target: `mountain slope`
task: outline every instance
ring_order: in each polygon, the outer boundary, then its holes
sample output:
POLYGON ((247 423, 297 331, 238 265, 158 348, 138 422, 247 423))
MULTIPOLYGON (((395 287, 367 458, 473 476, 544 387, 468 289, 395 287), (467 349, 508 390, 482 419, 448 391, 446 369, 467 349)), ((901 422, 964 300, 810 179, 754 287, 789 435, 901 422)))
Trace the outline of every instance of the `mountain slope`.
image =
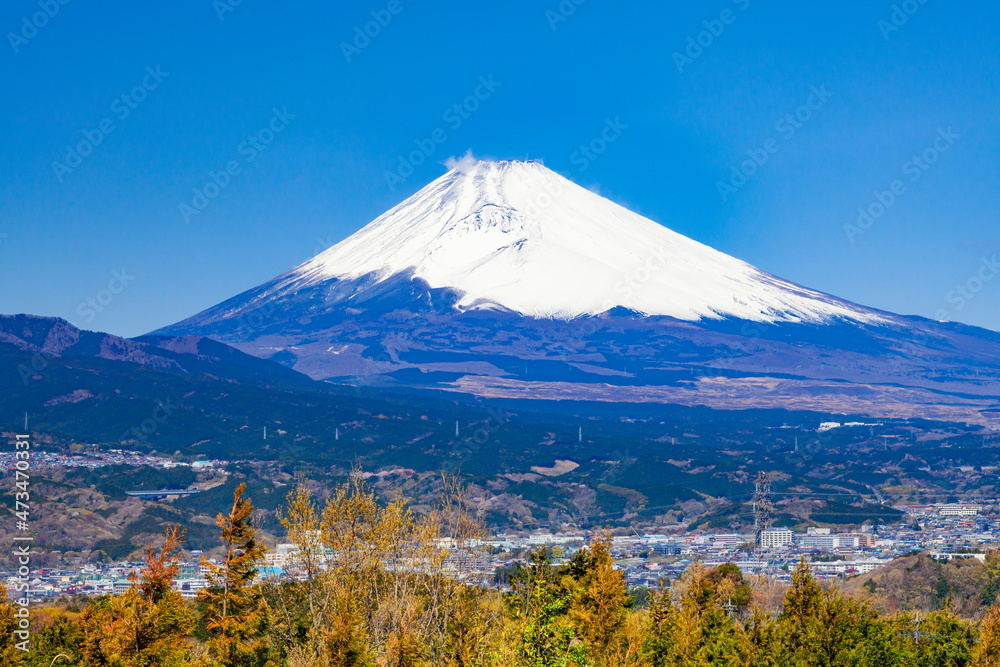
POLYGON ((880 312, 793 284, 680 235, 576 185, 535 162, 469 162, 456 167, 349 238, 285 274, 157 333, 207 336, 320 379, 363 377, 370 381, 462 391, 487 396, 673 403, 745 408, 787 405, 819 411, 921 416, 994 425, 1000 393, 1000 333, 880 312))

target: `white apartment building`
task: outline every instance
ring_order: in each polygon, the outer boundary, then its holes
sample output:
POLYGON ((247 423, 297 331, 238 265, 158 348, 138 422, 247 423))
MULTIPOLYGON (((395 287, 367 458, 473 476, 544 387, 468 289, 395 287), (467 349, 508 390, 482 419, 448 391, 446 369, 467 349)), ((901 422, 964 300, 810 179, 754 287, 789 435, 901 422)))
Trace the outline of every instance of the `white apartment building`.
POLYGON ((784 528, 774 528, 760 533, 760 543, 758 546, 763 549, 779 549, 791 544, 793 540, 792 530, 784 528))
POLYGON ((861 574, 867 573, 889 562, 892 559, 871 559, 847 561, 819 562, 810 564, 813 571, 819 574, 842 574, 846 572, 855 572, 861 574))
POLYGON ((943 517, 969 517, 978 515, 981 508, 979 505, 971 504, 934 504, 939 515, 943 517))
POLYGON ((753 540, 747 536, 736 534, 718 534, 711 536, 711 542, 714 547, 723 548, 736 548, 745 543, 753 540))
POLYGON ((799 544, 803 547, 814 548, 829 550, 835 549, 839 547, 839 540, 836 535, 822 534, 816 534, 810 535, 808 534, 800 538, 799 544))

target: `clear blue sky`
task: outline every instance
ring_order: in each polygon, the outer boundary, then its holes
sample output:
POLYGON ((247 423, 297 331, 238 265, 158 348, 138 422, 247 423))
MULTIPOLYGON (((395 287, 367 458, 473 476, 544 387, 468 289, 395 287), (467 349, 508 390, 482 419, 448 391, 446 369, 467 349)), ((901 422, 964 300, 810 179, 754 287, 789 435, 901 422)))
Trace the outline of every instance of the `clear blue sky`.
POLYGON ((788 279, 874 307, 1000 328, 1000 280, 980 264, 1000 252, 1000 187, 998 14, 995 2, 908 1, 912 15, 893 15, 893 2, 808 3, 718 0, 694 3, 573 1, 433 2, 423 0, 275 3, 226 0, 161 3, 10 0, 0 11, 0 68, 5 96, 0 108, 0 311, 60 316, 88 328, 132 336, 172 323, 281 273, 348 235, 440 174, 443 160, 471 149, 480 157, 541 159, 551 168, 669 227, 788 279), (178 208, 232 161, 239 173, 187 223, 178 208), (393 191, 385 178, 421 139, 432 155, 393 191), (900 194, 861 234, 844 232, 895 180, 900 194), (767 159, 746 182, 720 195, 719 183, 752 154, 767 159), (575 152, 601 135, 608 120, 626 125, 593 161, 575 152), (66 148, 97 137, 102 125, 110 131, 77 164, 66 148), (376 36, 344 52, 375 13, 387 25, 367 27, 376 36), (483 98, 465 118, 450 109, 478 91, 483 98), (909 160, 927 150, 935 163, 916 166, 909 160), (272 141, 258 150, 245 140, 252 134, 272 141), (807 121, 781 121, 796 112, 807 121), (970 298, 951 292, 962 284, 970 298))

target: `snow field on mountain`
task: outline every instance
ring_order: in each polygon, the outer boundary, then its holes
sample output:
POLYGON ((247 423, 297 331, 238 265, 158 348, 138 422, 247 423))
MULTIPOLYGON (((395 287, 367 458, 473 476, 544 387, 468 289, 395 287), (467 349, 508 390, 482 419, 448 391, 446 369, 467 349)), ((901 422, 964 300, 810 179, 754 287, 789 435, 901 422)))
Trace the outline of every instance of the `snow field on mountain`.
POLYGON ((269 300, 330 280, 351 280, 366 276, 378 282, 408 270, 434 288, 453 288, 463 295, 457 306, 464 309, 501 306, 531 317, 568 319, 600 313, 618 305, 646 315, 669 316, 685 320, 730 317, 759 321, 828 321, 837 317, 869 322, 882 319, 875 312, 783 280, 675 232, 579 186, 535 162, 464 161, 451 170, 347 239, 275 280, 264 292, 269 300))

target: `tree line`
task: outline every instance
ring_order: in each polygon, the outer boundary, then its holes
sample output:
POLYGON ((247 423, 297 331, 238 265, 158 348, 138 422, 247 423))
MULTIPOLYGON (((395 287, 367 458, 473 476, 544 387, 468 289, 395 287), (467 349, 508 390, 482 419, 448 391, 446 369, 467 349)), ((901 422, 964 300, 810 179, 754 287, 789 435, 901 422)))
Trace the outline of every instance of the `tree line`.
POLYGON ((16 648, 14 606, 6 599, 0 608, 0 665, 143 667, 194 665, 200 667, 678 667, 724 666, 731 667, 1000 667, 1000 605, 994 605, 978 623, 961 618, 947 606, 924 616, 880 613, 866 601, 820 585, 803 559, 785 587, 763 576, 747 576, 731 563, 711 568, 695 562, 682 577, 659 590, 628 590, 623 574, 613 567, 609 538, 597 539, 557 566, 543 548, 513 568, 504 591, 462 579, 475 553, 462 547, 483 536, 483 529, 460 492, 448 492, 434 509, 416 514, 402 501, 383 504, 359 480, 351 480, 321 503, 303 482, 290 491, 281 519, 295 551, 297 578, 281 580, 260 577, 265 549, 252 519, 254 510, 242 484, 236 489, 231 510, 216 517, 223 550, 220 564, 206 561, 208 585, 195 600, 185 600, 174 588, 185 536, 178 526, 168 526, 160 547, 146 547, 144 568, 132 575, 128 591, 91 600, 78 609, 35 611, 30 652, 16 648))

